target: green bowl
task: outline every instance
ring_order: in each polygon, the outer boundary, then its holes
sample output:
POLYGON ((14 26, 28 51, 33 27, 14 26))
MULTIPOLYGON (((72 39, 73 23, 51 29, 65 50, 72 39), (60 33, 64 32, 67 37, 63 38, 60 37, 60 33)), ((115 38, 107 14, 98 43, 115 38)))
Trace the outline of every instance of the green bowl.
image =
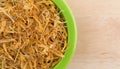
POLYGON ((70 62, 73 56, 75 51, 77 38, 77 34, 76 23, 72 14, 66 2, 64 1, 66 0, 53 0, 53 1, 57 6, 60 10, 62 10, 63 17, 64 17, 67 23, 68 38, 68 47, 65 53, 65 57, 52 69, 66 69, 67 66, 70 62))

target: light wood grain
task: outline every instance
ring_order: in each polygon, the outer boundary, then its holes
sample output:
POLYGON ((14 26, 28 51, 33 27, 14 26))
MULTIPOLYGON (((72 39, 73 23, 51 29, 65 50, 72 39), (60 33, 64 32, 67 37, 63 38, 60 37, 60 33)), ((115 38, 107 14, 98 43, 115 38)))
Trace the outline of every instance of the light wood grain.
POLYGON ((67 69, 120 69, 120 0, 66 0, 72 10, 75 17, 77 23, 78 33, 78 40, 76 52, 72 61, 68 67, 67 69))

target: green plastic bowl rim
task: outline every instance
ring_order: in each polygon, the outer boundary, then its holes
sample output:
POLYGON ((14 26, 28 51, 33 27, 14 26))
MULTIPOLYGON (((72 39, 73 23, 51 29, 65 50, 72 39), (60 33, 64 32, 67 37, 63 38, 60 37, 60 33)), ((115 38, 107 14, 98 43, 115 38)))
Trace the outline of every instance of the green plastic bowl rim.
POLYGON ((65 57, 61 59, 61 61, 52 69, 66 69, 67 66, 70 62, 74 54, 76 48, 77 36, 77 30, 76 23, 72 14, 72 13, 65 0, 53 0, 53 1, 57 6, 61 11, 62 9, 62 13, 67 23, 68 38, 68 47, 65 53, 65 57))

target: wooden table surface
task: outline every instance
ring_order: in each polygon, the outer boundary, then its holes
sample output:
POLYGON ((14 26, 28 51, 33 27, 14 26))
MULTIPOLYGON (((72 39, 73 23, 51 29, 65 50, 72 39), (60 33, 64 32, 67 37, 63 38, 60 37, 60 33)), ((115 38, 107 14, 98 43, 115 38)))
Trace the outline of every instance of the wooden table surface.
POLYGON ((78 33, 77 47, 76 52, 73 59, 69 65, 67 69, 120 69, 120 0, 66 0, 72 10, 75 17, 77 23, 78 33))

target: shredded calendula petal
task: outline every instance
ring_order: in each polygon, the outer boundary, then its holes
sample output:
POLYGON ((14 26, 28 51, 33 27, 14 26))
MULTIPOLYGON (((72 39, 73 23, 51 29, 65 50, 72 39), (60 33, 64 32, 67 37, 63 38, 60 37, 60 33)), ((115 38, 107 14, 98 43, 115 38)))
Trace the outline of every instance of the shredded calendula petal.
POLYGON ((58 10, 60 9, 54 4, 52 0, 0 0, 0 69, 52 69, 55 65, 59 63, 60 61, 64 56, 65 51, 67 47, 67 40, 68 34, 67 36, 66 22, 64 18, 61 13, 62 13, 62 10, 58 10))

